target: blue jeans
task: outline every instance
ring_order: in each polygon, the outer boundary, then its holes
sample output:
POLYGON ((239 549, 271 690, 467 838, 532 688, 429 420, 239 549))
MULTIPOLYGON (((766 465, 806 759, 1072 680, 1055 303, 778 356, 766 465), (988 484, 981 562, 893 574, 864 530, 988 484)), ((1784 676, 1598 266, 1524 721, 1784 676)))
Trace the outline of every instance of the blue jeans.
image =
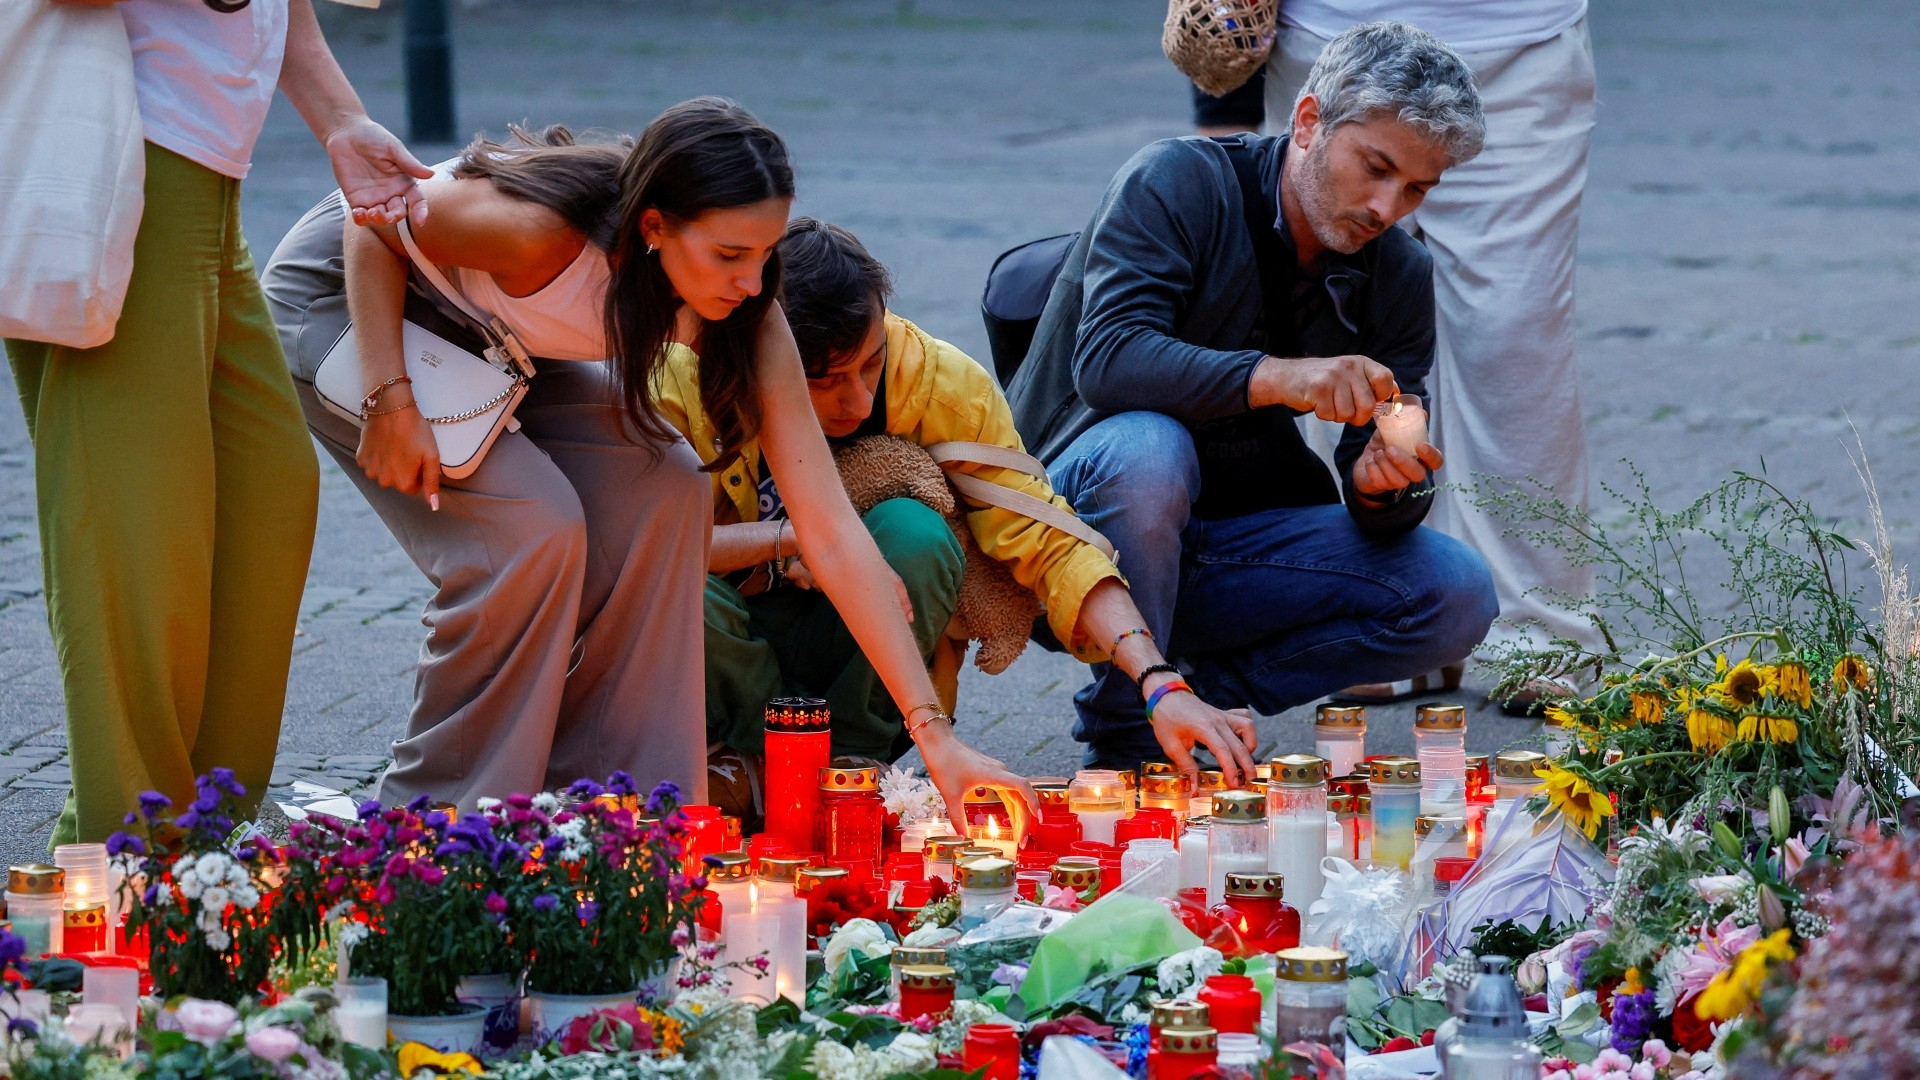
MULTIPOLYGON (((1114 542, 1136 606, 1164 652, 1188 672, 1197 694, 1217 708, 1245 707, 1270 716, 1351 685, 1408 678, 1461 660, 1482 640, 1499 608, 1485 560, 1461 543, 1424 526, 1392 537, 1365 537, 1342 504, 1273 509, 1235 518, 1200 521, 1189 512, 1200 491, 1200 469, 1191 436, 1183 423, 1159 413, 1133 412, 1108 417, 1083 434, 1049 466, 1050 481, 1084 519, 1114 542)), ((1109 664, 1096 664, 1093 681, 1076 693, 1075 739, 1087 744, 1087 762, 1122 767, 1162 757, 1133 680, 1109 664)))

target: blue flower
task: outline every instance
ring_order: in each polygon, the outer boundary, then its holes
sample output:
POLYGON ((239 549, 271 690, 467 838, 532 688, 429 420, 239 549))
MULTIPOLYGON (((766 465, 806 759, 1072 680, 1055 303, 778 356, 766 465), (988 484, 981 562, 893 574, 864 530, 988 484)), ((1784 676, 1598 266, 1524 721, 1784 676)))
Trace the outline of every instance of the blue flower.
POLYGON ((25 1017, 10 1017, 7 1023, 6 1030, 9 1036, 17 1039, 26 1040, 36 1039, 40 1033, 34 1021, 25 1017))
POLYGON ((123 824, 130 826, 135 825, 139 820, 139 814, 135 811, 128 811, 123 818, 123 824))
POLYGON ((647 810, 650 815, 659 815, 678 807, 680 803, 681 793, 677 785, 670 781, 663 781, 653 789, 647 800, 647 810))
POLYGON ((620 796, 630 796, 638 794, 638 786, 631 774, 623 770, 614 772, 609 778, 607 785, 607 791, 620 796))
POLYGON ((7 930, 0 930, 0 970, 15 966, 26 956, 26 943, 22 937, 7 930))
POLYGON ((198 826, 200 819, 199 813, 191 809, 174 818, 176 826, 183 830, 191 830, 198 826))
POLYGON ((246 788, 238 782, 232 769, 223 767, 214 767, 205 778, 205 783, 221 792, 236 798, 245 797, 246 788))
POLYGON ((416 797, 407 804, 407 809, 411 812, 417 814, 423 813, 430 809, 432 801, 430 796, 423 794, 416 797))
POLYGON ((576 913, 582 923, 590 923, 596 918, 600 910, 600 905, 593 901, 585 901, 578 905, 576 913))
POLYGON ((384 809, 381 803, 377 800, 370 799, 360 804, 357 809, 357 815, 360 821, 370 820, 379 816, 384 809))
POLYGON ((149 884, 142 894, 142 901, 145 906, 152 907, 156 904, 158 896, 158 884, 149 884))
POLYGON ((107 851, 110 856, 117 856, 123 854, 130 854, 136 856, 144 856, 146 852, 144 843, 139 837, 123 832, 116 832, 111 835, 106 843, 107 851))
POLYGON ((221 799, 217 793, 210 791, 203 791, 190 806, 191 810, 200 815, 207 815, 215 813, 220 807, 221 799))
POLYGON ((141 813, 150 821, 157 819, 163 812, 172 806, 171 800, 166 796, 156 791, 145 791, 138 796, 138 801, 141 813))
POLYGON ((1657 1014, 1654 990, 1646 990, 1635 994, 1615 994, 1613 998, 1613 1012, 1611 1024, 1611 1047, 1616 1051, 1636 1058, 1644 1042, 1651 1036, 1657 1014))
POLYGON ((595 798, 604 793, 605 789, 598 783, 590 779, 582 778, 574 782, 568 789, 568 793, 575 798, 583 801, 595 798))
POLYGON ((556 910, 558 903, 557 899, 552 895, 542 894, 534 899, 533 906, 536 911, 543 912, 550 912, 556 910))

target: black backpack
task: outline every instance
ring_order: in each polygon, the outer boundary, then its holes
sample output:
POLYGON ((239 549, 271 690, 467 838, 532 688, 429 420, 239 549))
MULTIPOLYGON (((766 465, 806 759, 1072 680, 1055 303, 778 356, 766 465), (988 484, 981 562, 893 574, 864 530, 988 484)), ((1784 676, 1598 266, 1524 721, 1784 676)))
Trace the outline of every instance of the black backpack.
MULTIPOLYGON (((1029 349, 1054 283, 1081 232, 1074 232, 1031 241, 1001 253, 989 270, 981 304, 994 371, 1003 388, 1010 386, 1029 349)), ((1270 311, 1276 298, 1273 286, 1281 280, 1283 268, 1277 265, 1277 249, 1270 223, 1262 221, 1266 204, 1250 148, 1240 135, 1215 138, 1226 150, 1239 182, 1247 227, 1253 238, 1270 311)))

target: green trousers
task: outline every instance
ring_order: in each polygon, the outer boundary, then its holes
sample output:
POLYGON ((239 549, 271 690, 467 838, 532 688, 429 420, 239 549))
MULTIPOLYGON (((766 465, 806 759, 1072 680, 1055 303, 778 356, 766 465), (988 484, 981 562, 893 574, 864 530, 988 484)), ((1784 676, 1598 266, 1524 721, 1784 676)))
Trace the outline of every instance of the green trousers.
MULTIPOLYGON (((764 752, 764 710, 770 697, 804 695, 826 698, 832 709, 833 753, 893 761, 909 749, 899 710, 830 601, 821 593, 786 585, 749 598, 717 576, 709 576, 705 596, 706 702, 709 739, 755 755, 764 752)), ((924 659, 929 659, 956 608, 964 561, 961 545, 938 512, 910 499, 894 499, 876 505, 863 518, 884 558, 905 583, 916 616, 910 627, 924 659)))
POLYGON ((297 615, 313 541, 318 497, 318 465, 240 225, 238 182, 148 143, 144 216, 137 234, 132 281, 113 340, 85 351, 20 340, 6 345, 35 453, 37 502, 49 622, 64 684, 72 788, 52 842, 103 841, 145 790, 161 791, 182 811, 193 798, 195 776, 217 766, 231 767, 252 798, 264 794, 275 758, 297 615))

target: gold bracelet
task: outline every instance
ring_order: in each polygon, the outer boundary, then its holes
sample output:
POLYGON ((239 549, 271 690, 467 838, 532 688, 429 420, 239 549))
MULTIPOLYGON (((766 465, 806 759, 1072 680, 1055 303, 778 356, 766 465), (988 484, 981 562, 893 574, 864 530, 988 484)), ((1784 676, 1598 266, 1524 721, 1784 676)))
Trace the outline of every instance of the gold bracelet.
MULTIPOLYGON (((936 708, 935 707, 927 718, 916 725, 910 723, 906 725, 906 731, 910 738, 914 736, 920 731, 937 720, 945 719, 951 728, 956 724, 952 716, 936 708)), ((911 711, 917 711, 928 706, 917 706, 911 711)))

